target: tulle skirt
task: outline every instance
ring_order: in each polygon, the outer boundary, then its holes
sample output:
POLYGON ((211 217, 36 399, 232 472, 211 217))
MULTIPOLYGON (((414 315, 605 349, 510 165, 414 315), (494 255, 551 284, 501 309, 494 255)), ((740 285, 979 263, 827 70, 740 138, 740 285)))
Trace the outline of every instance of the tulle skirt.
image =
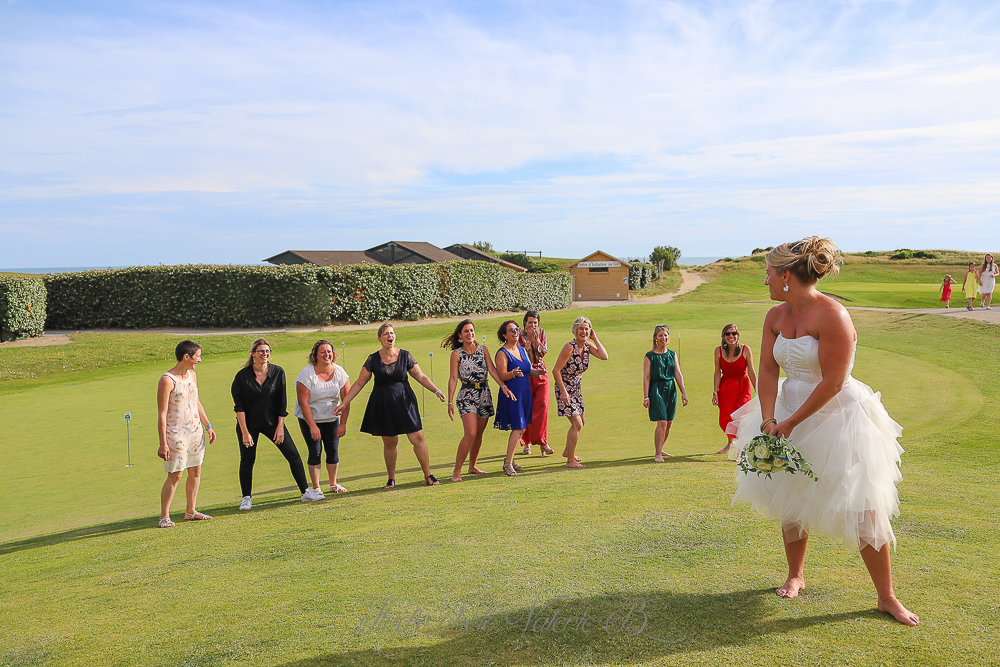
MULTIPOLYGON (((903 450, 897 441, 903 428, 891 418, 881 403, 880 394, 850 376, 842 389, 826 406, 794 428, 789 440, 809 463, 818 480, 785 472, 774 473, 771 478, 736 471, 737 487, 732 504, 748 503, 765 516, 799 528, 800 533, 821 532, 855 547, 869 545, 878 550, 888 543, 896 544, 889 518, 898 516, 899 501, 896 486, 901 479, 899 464, 903 450)), ((750 439, 759 434, 762 420, 759 399, 755 398, 733 414, 736 439, 729 455, 734 459, 750 439)), ((805 381, 786 379, 780 383, 775 408, 775 418, 780 422, 790 416, 808 397, 816 385, 805 381)))

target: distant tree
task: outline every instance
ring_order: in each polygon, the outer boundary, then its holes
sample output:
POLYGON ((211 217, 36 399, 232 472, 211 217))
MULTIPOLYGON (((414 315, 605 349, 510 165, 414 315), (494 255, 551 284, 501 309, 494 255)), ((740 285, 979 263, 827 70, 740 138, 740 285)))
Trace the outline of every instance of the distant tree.
POLYGON ((495 250, 490 242, 482 241, 478 241, 467 245, 494 256, 498 256, 497 250, 495 250))
POLYGON ((767 247, 765 248, 755 248, 752 252, 751 254, 754 255, 771 251, 774 247, 767 247))
POLYGON ((531 271, 535 262, 525 254, 521 253, 505 252, 496 256, 505 261, 510 262, 531 271))
POLYGON ((650 255, 650 262, 656 266, 663 260, 663 270, 667 271, 671 270, 677 266, 677 261, 681 255, 681 251, 675 247, 671 246, 656 246, 650 255))

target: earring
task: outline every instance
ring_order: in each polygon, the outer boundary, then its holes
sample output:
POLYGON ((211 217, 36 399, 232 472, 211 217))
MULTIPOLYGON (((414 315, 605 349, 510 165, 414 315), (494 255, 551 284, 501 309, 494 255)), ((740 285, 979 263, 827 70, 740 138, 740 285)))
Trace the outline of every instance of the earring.
POLYGON ((784 293, 789 291, 789 288, 787 284, 785 284, 783 288, 784 293))

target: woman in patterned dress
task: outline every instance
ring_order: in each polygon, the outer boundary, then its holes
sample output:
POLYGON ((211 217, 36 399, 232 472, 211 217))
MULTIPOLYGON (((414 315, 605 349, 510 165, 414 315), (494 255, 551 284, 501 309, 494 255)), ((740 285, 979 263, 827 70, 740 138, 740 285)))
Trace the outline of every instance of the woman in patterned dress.
POLYGON ((474 324, 470 318, 459 323, 453 333, 443 339, 441 347, 453 349, 450 359, 450 375, 448 387, 448 416, 453 422, 456 404, 465 433, 459 444, 451 482, 462 482, 461 469, 468 457, 469 463, 468 474, 482 474, 486 472, 476 466, 481 447, 483 435, 489 418, 495 414, 491 392, 488 385, 487 376, 491 376, 506 394, 510 392, 499 377, 486 345, 477 344, 474 324), (461 386, 456 397, 455 391, 460 382, 461 386))
POLYGON ((161 514, 159 522, 159 528, 169 528, 175 525, 169 515, 169 508, 183 472, 187 469, 185 520, 205 520, 213 518, 196 510, 196 503, 200 482, 200 473, 205 451, 203 427, 208 436, 210 444, 215 442, 216 434, 199 399, 195 368, 201 360, 201 347, 192 341, 186 340, 177 345, 175 351, 176 365, 160 377, 157 394, 159 447, 158 456, 163 459, 167 478, 161 490, 161 514))
POLYGON ((523 326, 519 335, 518 344, 525 348, 529 355, 533 369, 540 371, 538 375, 532 375, 529 380, 532 394, 532 417, 531 422, 520 436, 524 455, 531 455, 531 444, 539 445, 543 456, 553 454, 554 450, 548 445, 547 438, 550 381, 543 358, 548 353, 546 333, 540 326, 540 314, 536 311, 527 311, 523 320, 523 326))
POLYGON ((573 322, 572 329, 575 339, 564 345, 554 366, 552 371, 556 386, 555 391, 559 416, 566 416, 569 420, 570 426, 563 455, 567 460, 567 468, 582 468, 581 458, 575 455, 575 451, 580 433, 585 423, 584 412, 584 403, 581 390, 581 375, 588 369, 591 355, 603 360, 608 360, 608 353, 597 337, 590 320, 585 317, 579 317, 573 322))

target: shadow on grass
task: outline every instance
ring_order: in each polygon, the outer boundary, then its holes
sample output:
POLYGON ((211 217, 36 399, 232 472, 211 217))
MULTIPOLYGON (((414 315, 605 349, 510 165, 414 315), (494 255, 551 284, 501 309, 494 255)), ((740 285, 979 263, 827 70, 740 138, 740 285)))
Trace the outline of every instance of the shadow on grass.
POLYGON ((529 606, 493 610, 435 607, 433 600, 427 607, 397 606, 390 600, 374 600, 365 617, 357 620, 350 641, 372 647, 360 650, 326 654, 286 663, 279 667, 317 667, 321 665, 458 665, 617 664, 642 663, 673 655, 761 643, 770 635, 783 634, 814 626, 880 615, 873 610, 783 618, 773 613, 778 603, 772 588, 711 594, 650 591, 633 595, 603 595, 536 600, 529 606))
MULTIPOLYGON (((157 524, 158 516, 133 519, 48 534, 0 544, 0 556, 25 550, 140 530, 158 530, 157 524)), ((534 477, 543 474, 565 474, 585 479, 588 470, 639 465, 657 465, 647 456, 623 459, 586 461, 586 469, 567 469, 563 458, 556 455, 543 458, 520 458, 526 464, 524 472, 516 476, 521 479, 534 477)), ((301 502, 297 487, 290 485, 257 492, 254 497, 253 513, 271 511, 301 502)), ((504 459, 503 454, 479 457, 481 467, 490 469, 484 474, 474 475, 463 474, 463 485, 478 479, 504 477, 501 467, 504 459)), ((426 487, 419 466, 398 469, 396 490, 426 487)), ((364 488, 352 487, 347 494, 327 494, 325 502, 345 502, 348 498, 393 492, 380 486, 364 488)), ((240 514, 236 503, 203 507, 204 511, 216 518, 240 514)), ((350 476, 340 476, 338 480, 346 485, 371 479, 386 479, 384 471, 350 476)), ((716 461, 704 460, 701 454, 667 457, 664 463, 712 463, 716 461)), ((443 485, 454 484, 450 481, 451 463, 431 467, 443 485)), ((178 527, 187 522, 179 521, 173 512, 178 527)), ((324 489, 329 480, 324 480, 324 489)), ((520 480, 510 480, 516 484, 520 480)))

